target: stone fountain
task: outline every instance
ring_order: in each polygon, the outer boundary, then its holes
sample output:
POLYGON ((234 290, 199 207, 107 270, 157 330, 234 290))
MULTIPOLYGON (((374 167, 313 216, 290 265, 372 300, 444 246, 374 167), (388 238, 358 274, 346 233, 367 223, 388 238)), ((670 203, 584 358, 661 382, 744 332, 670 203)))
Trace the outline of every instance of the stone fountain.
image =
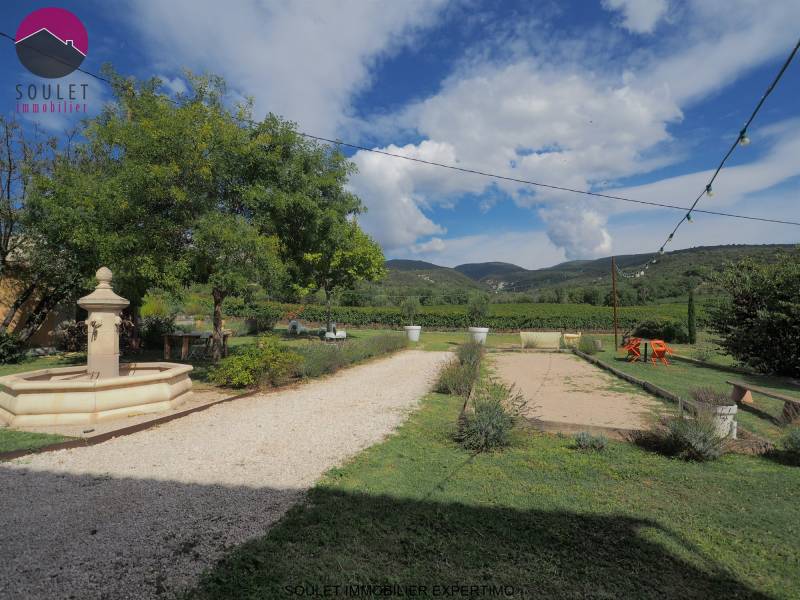
POLYGON ((0 377, 0 421, 13 426, 33 426, 91 424, 99 421, 171 409, 190 397, 192 384, 189 374, 193 366, 166 362, 119 364, 120 313, 130 302, 114 293, 111 286, 112 271, 102 266, 96 273, 98 284, 93 292, 77 301, 89 313, 86 320, 88 333, 87 365, 39 370, 0 377))

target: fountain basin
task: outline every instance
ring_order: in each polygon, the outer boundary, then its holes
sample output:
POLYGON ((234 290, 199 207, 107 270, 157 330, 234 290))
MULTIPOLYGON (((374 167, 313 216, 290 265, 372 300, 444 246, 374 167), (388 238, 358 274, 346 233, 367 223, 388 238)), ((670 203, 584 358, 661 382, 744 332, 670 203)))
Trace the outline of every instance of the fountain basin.
POLYGON ((33 371, 0 377, 0 421, 11 426, 71 425, 90 424, 110 419, 169 410, 190 397, 192 384, 189 374, 193 366, 166 362, 130 363, 119 365, 119 376, 101 379, 89 374, 86 365, 33 371))

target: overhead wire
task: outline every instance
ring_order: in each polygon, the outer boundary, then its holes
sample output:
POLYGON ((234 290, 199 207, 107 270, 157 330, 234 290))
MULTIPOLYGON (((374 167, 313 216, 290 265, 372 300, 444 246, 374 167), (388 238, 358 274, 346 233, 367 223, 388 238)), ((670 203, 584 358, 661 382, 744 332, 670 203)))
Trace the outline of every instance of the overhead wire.
MULTIPOLYGON (((532 186, 586 196, 675 210, 694 212, 718 216, 793 226, 800 226, 800 222, 788 220, 702 209, 695 208, 697 201, 691 208, 667 203, 643 200, 617 195, 578 189, 526 179, 512 177, 482 170, 468 168, 427 160, 386 151, 340 140, 336 140, 297 130, 297 134, 306 138, 358 150, 459 172, 532 186)), ((78 71, 113 86, 115 84, 109 79, 79 67, 78 71)), ((4 32, 0 31, 0 36, 17 43, 15 38, 4 32)), ((54 55, 32 48, 42 54, 60 61, 65 62, 54 55)), ((163 98, 177 105, 181 105, 178 101, 168 96, 163 98)), ((248 119, 249 124, 257 123, 248 119)))

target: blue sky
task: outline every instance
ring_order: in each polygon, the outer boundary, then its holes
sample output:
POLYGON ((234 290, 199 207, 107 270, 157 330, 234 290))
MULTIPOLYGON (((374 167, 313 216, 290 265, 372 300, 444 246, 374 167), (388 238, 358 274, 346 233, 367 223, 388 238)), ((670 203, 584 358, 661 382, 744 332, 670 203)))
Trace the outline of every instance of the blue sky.
MULTIPOLYGON (((18 2, 2 11, 2 31, 13 35, 21 19, 34 8, 57 5, 73 11, 87 25, 90 48, 84 67, 95 72, 106 62, 135 77, 161 76, 168 92, 182 89, 182 68, 218 73, 228 81, 231 98, 253 95, 258 117, 271 110, 297 122, 301 130, 420 158, 581 189, 604 190, 646 200, 688 205, 703 185, 800 34, 800 5, 794 0, 591 0, 526 2, 465 0, 294 2, 243 0, 225 3, 208 0, 18 2)), ((382 244, 388 257, 423 259, 446 265, 502 259, 533 269, 569 259, 656 250, 681 213, 545 191, 437 169, 364 152, 350 153, 360 170, 350 183, 370 210, 359 221, 382 244)), ((800 221, 800 103, 800 64, 792 66, 750 130, 751 145, 738 149, 715 187, 714 199, 703 199, 699 207, 800 221)), ((676 235, 672 249, 705 244, 799 242, 798 228, 700 215, 676 235)), ((37 81, 19 65, 11 41, 0 55, 9 113, 14 107, 14 84, 37 81)), ((108 97, 102 84, 75 73, 61 82, 91 83, 90 110, 97 110, 108 97)), ((39 124, 57 134, 74 124, 76 117, 36 116, 39 124)))

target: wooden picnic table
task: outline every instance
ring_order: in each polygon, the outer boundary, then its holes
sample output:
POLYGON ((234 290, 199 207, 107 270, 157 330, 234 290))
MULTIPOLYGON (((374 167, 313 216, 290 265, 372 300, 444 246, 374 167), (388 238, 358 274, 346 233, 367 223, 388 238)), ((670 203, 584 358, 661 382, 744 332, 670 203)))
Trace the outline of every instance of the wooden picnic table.
MULTIPOLYGON (((173 341, 176 346, 180 339, 181 348, 180 360, 187 361, 189 354, 190 340, 208 338, 212 336, 207 332, 176 332, 169 334, 163 334, 164 346, 164 360, 170 360, 172 351, 173 341)), ((223 331, 223 356, 228 356, 228 339, 231 334, 231 331, 223 331)))

